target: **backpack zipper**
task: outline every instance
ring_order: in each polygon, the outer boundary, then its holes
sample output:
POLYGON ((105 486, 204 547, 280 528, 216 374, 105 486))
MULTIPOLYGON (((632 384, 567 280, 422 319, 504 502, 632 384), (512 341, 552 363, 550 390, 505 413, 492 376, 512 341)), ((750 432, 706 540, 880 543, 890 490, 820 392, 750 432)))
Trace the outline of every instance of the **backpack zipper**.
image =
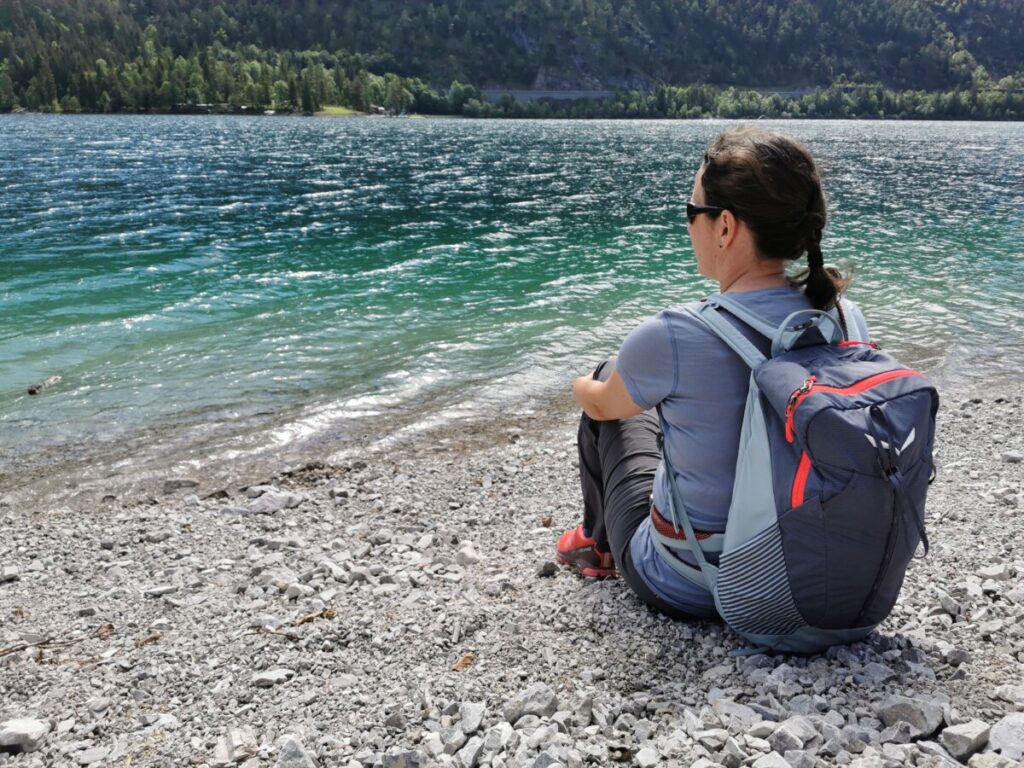
POLYGON ((816 384, 816 376, 809 376, 800 387, 791 394, 787 403, 786 414, 786 441, 792 443, 795 439, 795 430, 794 426, 796 409, 812 392, 824 392, 843 395, 850 395, 857 394, 881 384, 895 379, 913 376, 923 376, 919 372, 909 369, 896 369, 870 376, 845 387, 839 387, 816 384))
MULTIPOLYGON (((816 376, 811 375, 790 395, 786 410, 786 438, 788 443, 793 443, 795 439, 794 421, 797 407, 813 392, 825 392, 844 395, 857 394, 891 380, 912 376, 923 376, 919 372, 909 369, 896 369, 870 376, 845 387, 839 387, 816 384, 816 376)), ((804 503, 807 482, 812 466, 811 457, 805 449, 801 455, 795 475, 791 491, 791 507, 797 507, 804 503)))

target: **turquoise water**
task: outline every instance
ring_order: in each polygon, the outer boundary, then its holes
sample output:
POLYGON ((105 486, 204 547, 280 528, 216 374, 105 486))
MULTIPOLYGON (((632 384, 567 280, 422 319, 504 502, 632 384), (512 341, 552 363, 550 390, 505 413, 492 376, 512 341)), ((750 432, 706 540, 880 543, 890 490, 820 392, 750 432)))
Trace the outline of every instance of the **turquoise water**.
MULTIPOLYGON (((0 116, 0 468, 39 466, 106 455, 127 462, 182 451, 231 459, 312 440, 361 446, 396 429, 491 413, 513 415, 568 386, 570 379, 613 350, 634 323, 665 305, 699 297, 714 288, 696 275, 682 211, 702 149, 726 122, 567 122, 35 115, 0 116), (63 381, 37 398, 26 395, 28 386, 54 374, 63 381)), ((1024 279, 1024 125, 983 123, 768 122, 805 140, 822 161, 832 214, 825 241, 826 258, 856 271, 853 293, 883 345, 947 383, 1018 374, 1024 351, 1020 285, 1024 279)))

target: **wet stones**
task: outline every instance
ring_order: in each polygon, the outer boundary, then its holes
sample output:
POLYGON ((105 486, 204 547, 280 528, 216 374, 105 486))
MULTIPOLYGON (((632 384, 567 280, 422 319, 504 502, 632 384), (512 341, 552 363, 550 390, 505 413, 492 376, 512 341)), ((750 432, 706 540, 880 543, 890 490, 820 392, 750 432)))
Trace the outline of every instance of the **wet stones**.
POLYGON ((198 488, 199 482, 193 479, 187 478, 172 478, 164 480, 163 489, 163 494, 172 494, 180 490, 198 488))

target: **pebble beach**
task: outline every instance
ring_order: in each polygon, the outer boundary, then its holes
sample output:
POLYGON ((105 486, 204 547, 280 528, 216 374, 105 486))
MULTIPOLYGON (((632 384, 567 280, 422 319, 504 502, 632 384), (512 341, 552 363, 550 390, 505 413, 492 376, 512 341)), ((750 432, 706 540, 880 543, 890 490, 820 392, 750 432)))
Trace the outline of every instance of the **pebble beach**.
POLYGON ((1010 380, 971 392, 943 392, 936 454, 938 473, 926 509, 931 553, 913 563, 893 615, 866 641, 808 657, 743 653, 744 643, 720 623, 678 623, 648 611, 619 580, 584 580, 553 562, 556 537, 579 520, 581 505, 576 463, 574 414, 564 410, 473 430, 448 428, 360 457, 281 468, 251 482, 224 482, 213 468, 165 477, 146 492, 33 502, 13 492, 0 498, 0 766, 240 766, 244 768, 329 768, 667 766, 779 768, 1020 765, 1024 754, 1024 525, 1022 510, 1024 386, 1010 380))

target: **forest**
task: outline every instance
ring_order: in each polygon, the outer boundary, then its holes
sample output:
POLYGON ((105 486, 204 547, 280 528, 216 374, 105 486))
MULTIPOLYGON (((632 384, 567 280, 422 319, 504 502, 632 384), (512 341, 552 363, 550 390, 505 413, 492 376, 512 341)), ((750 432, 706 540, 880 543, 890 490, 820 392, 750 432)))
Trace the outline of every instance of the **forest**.
POLYGON ((182 0, 6 0, 0 7, 0 109, 75 112, 267 111, 312 113, 332 104, 362 112, 441 114, 474 117, 854 117, 1024 119, 1024 4, 1014 0, 795 0, 788 2, 765 0, 430 0, 227 0, 205 3, 182 0), (483 88, 596 90, 609 96, 572 101, 485 99, 483 88))

